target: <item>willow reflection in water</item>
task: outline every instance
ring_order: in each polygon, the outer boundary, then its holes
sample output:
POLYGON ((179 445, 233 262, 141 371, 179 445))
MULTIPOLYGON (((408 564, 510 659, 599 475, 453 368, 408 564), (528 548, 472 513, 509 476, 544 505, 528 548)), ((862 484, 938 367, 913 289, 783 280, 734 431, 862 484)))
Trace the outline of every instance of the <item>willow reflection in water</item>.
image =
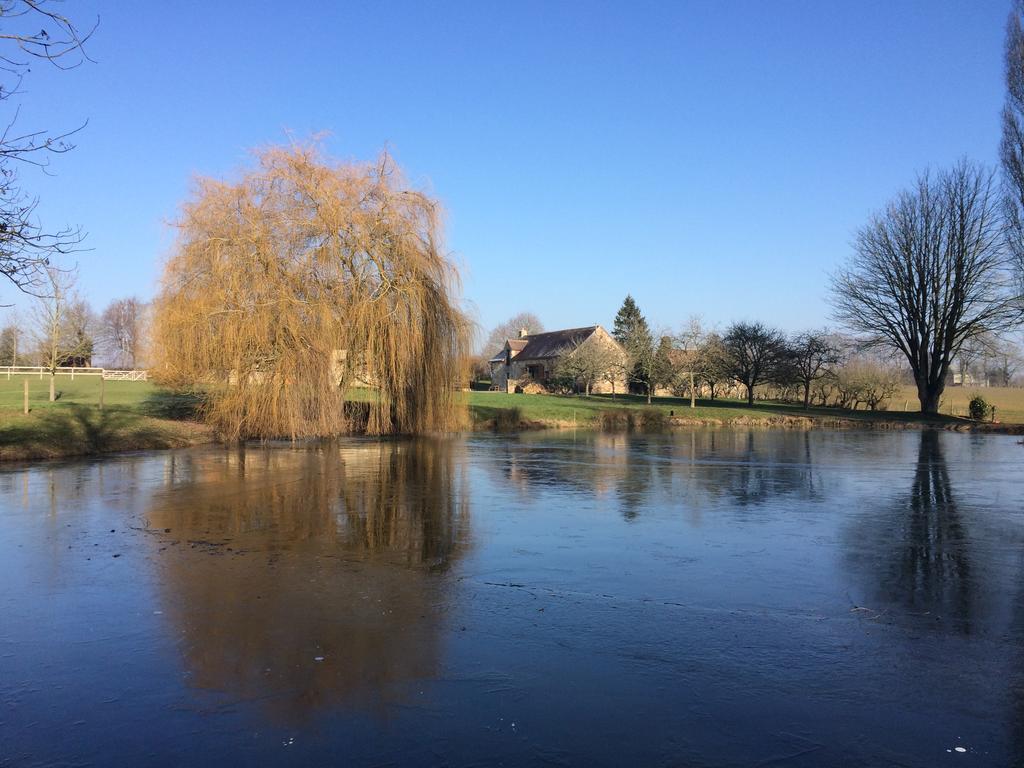
POLYGON ((302 719, 319 707, 358 702, 371 708, 402 696, 402 683, 435 675, 438 658, 436 623, 443 612, 444 595, 430 571, 446 569, 468 540, 468 497, 454 468, 458 447, 443 441, 407 442, 371 442, 324 450, 267 450, 186 456, 168 466, 165 490, 156 494, 146 517, 162 548, 190 548, 187 553, 161 559, 161 591, 167 615, 181 631, 181 642, 192 685, 246 699, 262 698, 277 717, 286 720, 302 719))

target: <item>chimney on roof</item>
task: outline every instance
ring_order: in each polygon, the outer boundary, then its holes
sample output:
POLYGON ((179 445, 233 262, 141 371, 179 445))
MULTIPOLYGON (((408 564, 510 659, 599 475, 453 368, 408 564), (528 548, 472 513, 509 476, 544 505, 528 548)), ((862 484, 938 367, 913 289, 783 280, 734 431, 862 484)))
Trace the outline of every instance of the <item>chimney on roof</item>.
POLYGON ((529 330, 524 327, 519 329, 519 338, 521 339, 526 338, 529 334, 529 330))

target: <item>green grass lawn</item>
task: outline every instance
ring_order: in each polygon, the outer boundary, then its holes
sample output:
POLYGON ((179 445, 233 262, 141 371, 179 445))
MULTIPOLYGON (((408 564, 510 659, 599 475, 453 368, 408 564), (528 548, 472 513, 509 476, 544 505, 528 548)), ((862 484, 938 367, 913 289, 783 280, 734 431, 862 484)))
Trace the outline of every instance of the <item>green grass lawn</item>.
MULTIPOLYGON (((169 392, 147 382, 109 381, 104 383, 104 410, 99 410, 100 378, 59 376, 56 381, 58 400, 48 402, 48 379, 31 376, 6 378, 0 374, 0 459, 36 458, 183 445, 211 438, 208 431, 193 423, 195 399, 169 392), (29 381, 30 414, 22 415, 22 381, 29 381)), ((850 411, 832 408, 804 408, 791 404, 758 401, 751 405, 735 400, 697 400, 698 408, 690 409, 688 399, 656 397, 649 407, 641 396, 572 396, 515 394, 475 391, 465 394, 472 426, 513 429, 526 425, 601 427, 603 422, 629 414, 646 421, 651 413, 663 420, 671 418, 684 423, 790 425, 806 424, 808 419, 823 425, 844 421, 923 423, 951 426, 968 424, 965 419, 947 415, 925 420, 917 412, 902 410, 906 399, 913 410, 913 399, 897 397, 887 412, 850 411)), ((988 390, 982 393, 999 408, 997 415, 1003 423, 1024 423, 1024 390, 988 390)), ((973 391, 959 389, 946 395, 951 406, 961 414, 973 391)), ((352 391, 352 400, 375 400, 373 391, 352 391)))
POLYGON ((98 376, 58 376, 56 380, 57 401, 49 402, 49 381, 46 376, 0 376, 0 459, 29 459, 97 453, 105 451, 171 447, 188 444, 205 437, 205 433, 193 423, 181 420, 192 416, 191 400, 160 389, 147 382, 107 381, 103 383, 104 409, 99 408, 101 381, 98 376), (23 415, 23 387, 26 380, 29 385, 29 415, 23 415))
MULTIPOLYGON (((968 411, 968 404, 975 395, 979 395, 996 408, 996 419, 1006 424, 1024 424, 1024 388, 986 387, 958 387, 945 388, 941 403, 942 414, 966 415, 968 411)), ((907 408, 912 411, 919 407, 915 387, 905 386, 891 399, 890 408, 894 410, 907 408)))
MULTIPOLYGON (((824 422, 840 420, 918 422, 924 420, 919 413, 900 411, 877 412, 855 411, 833 408, 804 408, 795 404, 759 401, 749 406, 745 401, 718 399, 713 401, 698 399, 696 408, 691 409, 689 399, 663 397, 655 398, 649 407, 644 397, 632 395, 613 398, 609 395, 577 396, 513 394, 497 392, 474 391, 466 394, 471 416, 475 423, 491 420, 508 420, 508 413, 516 408, 522 421, 594 426, 599 423, 602 413, 622 409, 640 411, 654 409, 666 417, 719 424, 784 422, 788 419, 812 419, 824 422)), ((946 425, 964 421, 944 415, 924 421, 946 425)))
MULTIPOLYGON (((16 375, 8 379, 0 373, 0 412, 21 412, 24 381, 29 383, 29 403, 31 411, 42 409, 65 406, 70 403, 92 406, 99 403, 101 380, 99 376, 78 376, 73 380, 67 375, 56 376, 56 391, 59 397, 54 403, 49 402, 49 377, 40 378, 36 375, 16 375)), ((104 393, 104 402, 106 406, 140 409, 158 390, 151 383, 142 381, 107 381, 103 383, 104 393)))

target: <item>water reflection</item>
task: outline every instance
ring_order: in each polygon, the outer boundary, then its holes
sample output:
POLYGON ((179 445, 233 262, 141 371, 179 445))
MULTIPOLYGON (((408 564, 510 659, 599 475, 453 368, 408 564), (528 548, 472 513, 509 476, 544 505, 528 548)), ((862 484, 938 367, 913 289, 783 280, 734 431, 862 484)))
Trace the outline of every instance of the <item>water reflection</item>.
POLYGON ((891 507, 883 506, 860 518, 852 539, 852 560, 875 585, 873 591, 874 607, 899 608, 894 617, 897 621, 927 618, 934 620, 928 626, 947 626, 968 634, 979 607, 978 576, 975 572, 966 523, 958 506, 941 442, 942 436, 936 430, 921 431, 915 470, 909 492, 899 496, 891 507))
POLYGON ((703 466, 705 470, 694 474, 694 479, 707 497, 718 499, 725 497, 741 508, 760 505, 785 496, 794 496, 801 499, 813 499, 822 495, 821 480, 816 470, 812 455, 812 433, 808 431, 774 432, 750 430, 745 432, 710 433, 705 441, 695 447, 693 458, 703 466))
POLYGON ((1016 765, 1024 765, 1024 557, 1018 556, 1017 571, 1017 587, 1014 597, 1009 634, 1014 643, 1015 652, 1007 671, 1009 682, 1008 732, 1017 758, 1016 765))
POLYGON ((620 512, 623 518, 628 521, 636 519, 642 512, 647 503, 652 489, 653 473, 652 463, 645 457, 641 456, 633 450, 626 452, 625 470, 616 488, 620 512))
POLYGON ((808 501, 824 496, 823 480, 814 463, 811 431, 771 432, 766 430, 720 431, 710 429, 659 435, 612 433, 579 433, 569 442, 559 435, 529 434, 506 440, 489 454, 490 468, 503 484, 516 488, 524 500, 549 488, 563 494, 567 491, 616 499, 621 515, 627 520, 635 520, 652 501, 664 499, 684 500, 693 507, 715 500, 740 508, 761 505, 789 495, 808 501))
POLYGON ((281 721, 303 720, 322 707, 360 704, 373 711, 405 697, 406 682, 435 676, 439 661, 439 625, 444 619, 445 596, 442 581, 431 574, 446 569, 464 548, 468 533, 468 497, 456 468, 457 447, 442 441, 371 442, 324 450, 258 450, 176 457, 165 473, 165 489, 156 494, 146 516, 159 544, 161 593, 166 615, 177 628, 190 682, 194 687, 230 693, 232 698, 257 699, 281 721))
POLYGON ((1016 765, 1024 751, 1024 655, 1024 488, 1015 438, 908 432, 790 432, 722 429, 655 435, 474 435, 453 443, 347 441, 332 447, 201 448, 0 471, 0 700, 3 754, 17 764, 331 764, 493 764, 698 764, 939 765, 960 743, 985 764, 1016 765))

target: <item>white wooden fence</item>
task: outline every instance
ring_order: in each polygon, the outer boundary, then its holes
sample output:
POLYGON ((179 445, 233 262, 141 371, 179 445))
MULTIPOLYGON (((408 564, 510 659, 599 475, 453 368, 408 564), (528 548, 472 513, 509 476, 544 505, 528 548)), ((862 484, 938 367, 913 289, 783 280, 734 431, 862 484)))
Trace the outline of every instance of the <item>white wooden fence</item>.
MULTIPOLYGON (((72 381, 77 376, 100 376, 106 380, 145 381, 149 377, 146 370, 114 370, 92 367, 58 367, 55 372, 58 376, 70 376, 72 381)), ((0 366, 0 376, 5 376, 8 380, 15 376, 37 376, 41 379, 49 375, 49 369, 36 366, 0 366)))
POLYGON ((146 381, 148 375, 146 370, 108 370, 104 369, 103 374, 103 378, 107 380, 146 381))

